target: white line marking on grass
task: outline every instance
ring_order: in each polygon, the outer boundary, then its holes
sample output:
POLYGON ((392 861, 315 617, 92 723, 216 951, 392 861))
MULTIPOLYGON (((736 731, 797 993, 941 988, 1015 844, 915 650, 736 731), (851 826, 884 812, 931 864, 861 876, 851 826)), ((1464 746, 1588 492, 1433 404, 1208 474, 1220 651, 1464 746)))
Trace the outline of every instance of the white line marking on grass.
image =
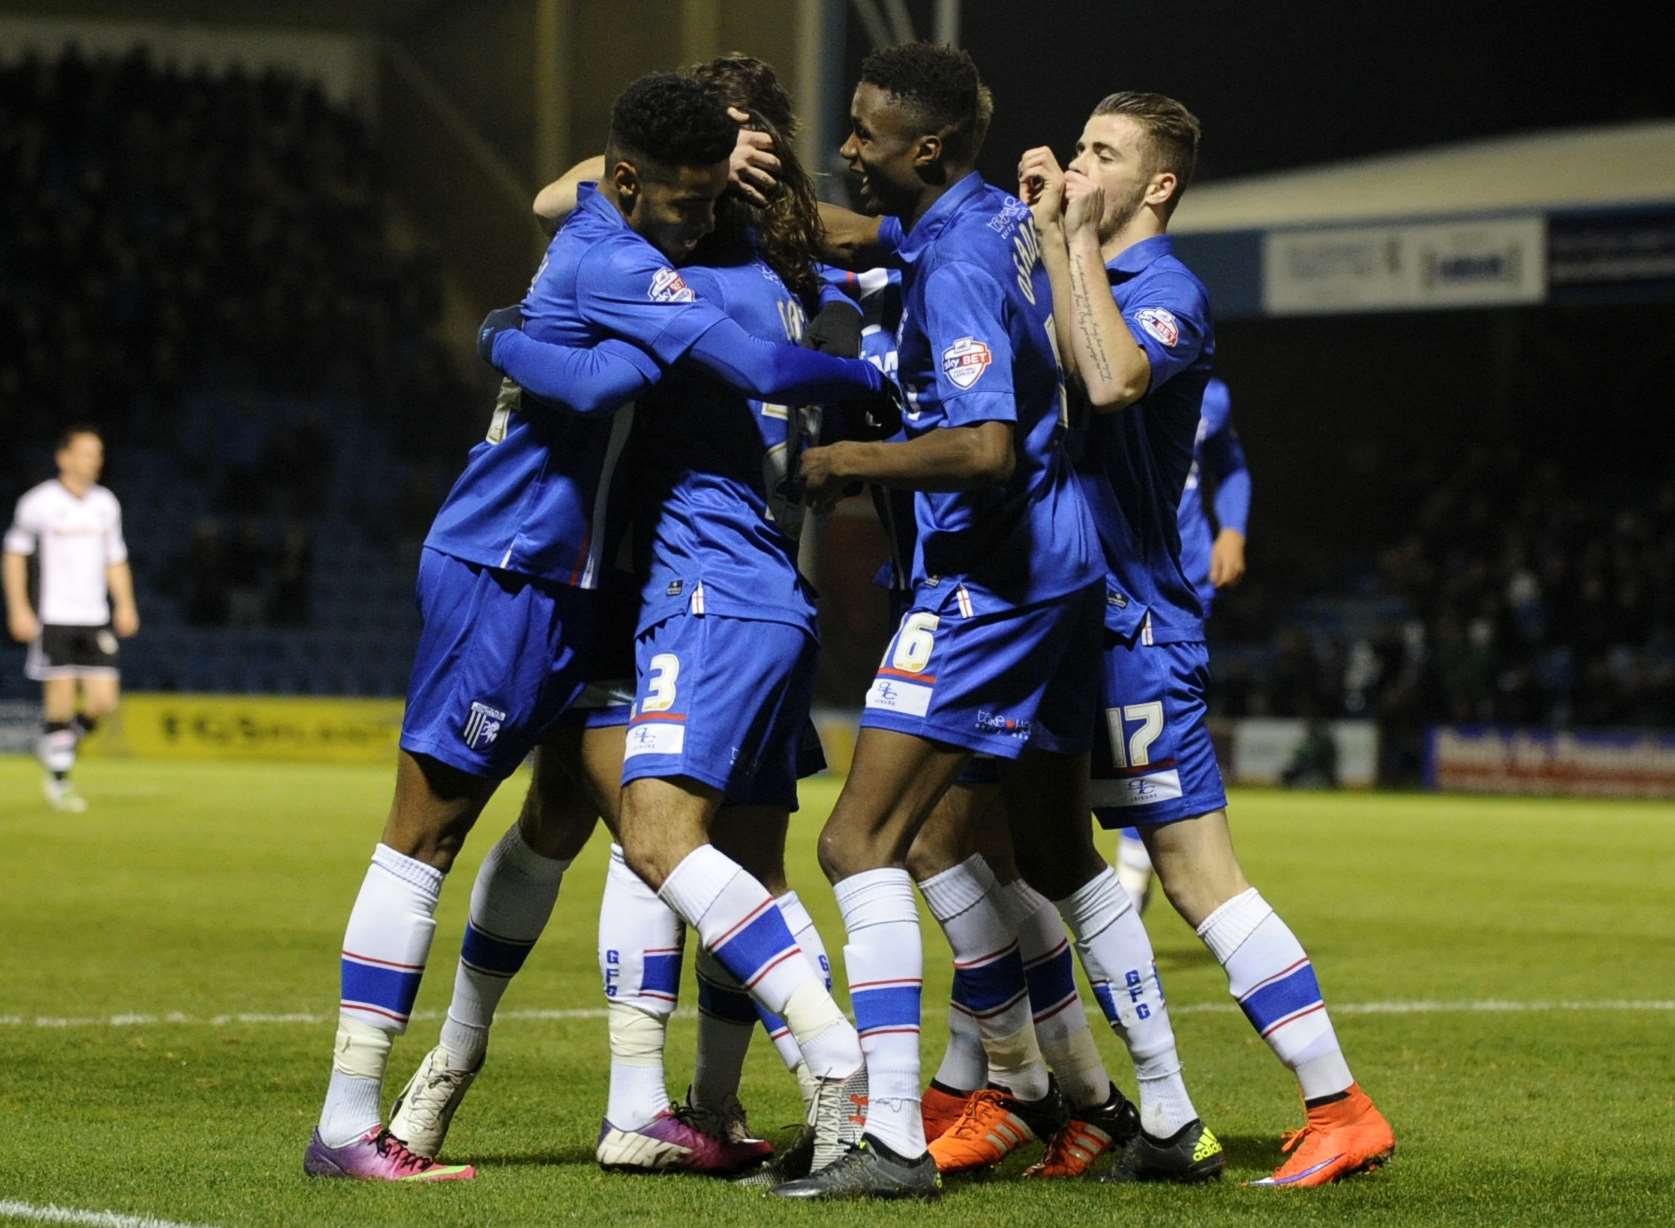
POLYGON ((202 1226, 145 1216, 130 1215, 107 1211, 92 1211, 63 1207, 53 1204, 36 1204, 0 1198, 0 1217, 47 1223, 94 1226, 94 1228, 202 1228, 202 1226))
MULTIPOLYGON (((1675 1000, 1642 1000, 1624 999, 1527 1001, 1486 999, 1482 1000, 1408 1000, 1330 1003, 1329 1010, 1336 1015, 1413 1015, 1467 1013, 1495 1014, 1608 1012, 1613 1013, 1675 1012, 1675 1000)), ((337 1012, 245 1012, 195 1016, 176 1011, 164 1013, 127 1013, 105 1016, 46 1016, 0 1015, 0 1027, 31 1027, 45 1029, 123 1028, 170 1025, 222 1027, 238 1025, 322 1025, 337 1020, 337 1012)), ((603 1020, 609 1016, 605 1008, 529 1008, 498 1011, 496 1022, 537 1022, 603 1020)), ((1239 1014, 1238 1006, 1221 1001, 1170 1005, 1172 1015, 1239 1014)), ((410 1022, 434 1022, 444 1017, 442 1011, 415 1011, 410 1022)), ((929 1018, 946 1015, 946 1007, 930 1006, 922 1012, 929 1018)), ((695 1009, 676 1010, 674 1018, 696 1019, 695 1009)))

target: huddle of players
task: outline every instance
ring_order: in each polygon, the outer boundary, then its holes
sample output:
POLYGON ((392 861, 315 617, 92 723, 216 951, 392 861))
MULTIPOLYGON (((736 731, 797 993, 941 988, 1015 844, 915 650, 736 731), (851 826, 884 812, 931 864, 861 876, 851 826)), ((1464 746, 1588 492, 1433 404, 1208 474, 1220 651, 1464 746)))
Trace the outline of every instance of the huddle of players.
POLYGON ((1023 155, 1019 201, 974 174, 986 92, 964 52, 914 43, 867 58, 843 149, 873 218, 820 207, 790 153, 790 106, 767 66, 740 56, 636 81, 617 102, 597 184, 557 183, 537 204, 567 215, 519 310, 491 314, 480 347, 507 379, 491 428, 436 519, 419 570, 424 626, 410 689, 394 803, 345 932, 340 1021, 328 1096, 304 1162, 310 1174, 429 1182, 475 1175, 434 1158, 484 1055, 494 1007, 547 921, 564 871, 601 815, 616 838, 600 924, 613 1068, 597 1156, 606 1167, 736 1171, 768 1158, 735 1097, 746 1045, 759 1017, 805 1093, 804 1136, 748 1179, 786 1197, 933 1196, 943 1173, 989 1166, 1037 1137, 1049 1145, 1033 1176, 1080 1176, 1111 1150, 1116 1179, 1204 1180, 1220 1174, 1223 1152, 1188 1097, 1147 935, 1086 822, 1140 824, 1164 891, 1217 955, 1248 1018, 1298 1078, 1308 1117, 1268 1185, 1317 1185, 1382 1163, 1395 1139, 1344 1063, 1306 954, 1237 867, 1204 714, 1203 616, 1174 527, 1214 352, 1207 300, 1162 233, 1196 158, 1197 122, 1180 104, 1153 94, 1112 94, 1095 109, 1067 174, 1044 147, 1023 155), (815 646, 812 595, 795 568, 797 524, 863 485, 913 495, 900 621, 868 694, 851 771, 818 847, 844 917, 853 1024, 835 1004, 820 938, 784 881, 783 842, 797 777, 819 766, 806 727, 815 646), (393 1035, 405 1029, 428 952, 442 877, 491 791, 539 743, 536 777, 523 811, 479 872, 445 1028, 383 1123, 379 1097, 393 1035), (954 949, 956 1038, 924 1097, 918 1057, 922 960, 914 879, 954 949), (684 922, 701 939, 699 1062, 685 1105, 668 1104, 661 1048, 678 981, 684 922), (1128 1104, 1102 1067, 1074 989, 1066 925, 1106 1015, 1134 1058, 1140 1105, 1128 1104), (632 497, 637 591, 609 591, 632 497), (633 685, 609 684, 632 625, 633 685), (845 285, 895 325, 864 328, 845 285), (814 257, 866 272, 815 279, 814 257))

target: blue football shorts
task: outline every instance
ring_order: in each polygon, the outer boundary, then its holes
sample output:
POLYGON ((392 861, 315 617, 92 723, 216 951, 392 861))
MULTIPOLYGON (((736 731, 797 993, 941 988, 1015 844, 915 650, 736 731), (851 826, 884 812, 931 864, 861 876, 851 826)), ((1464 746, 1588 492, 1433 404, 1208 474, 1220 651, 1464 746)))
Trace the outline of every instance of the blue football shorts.
POLYGON ((1160 825, 1225 809, 1226 795, 1207 721, 1208 651, 1203 641, 1145 645, 1140 631, 1127 640, 1107 633, 1103 657, 1101 710, 1092 762, 1091 800, 1096 817, 1105 829, 1160 825))
POLYGON ((512 774, 540 738, 577 698, 585 684, 598 615, 596 592, 472 563, 427 547, 421 552, 417 588, 422 627, 409 684, 399 744, 411 753, 428 755, 472 775, 499 781, 512 774))
POLYGON ((643 777, 687 777, 723 792, 725 804, 797 808, 797 779, 825 767, 810 717, 818 644, 809 632, 790 624, 717 615, 672 615, 642 632, 636 643, 637 683, 633 713, 628 729, 623 768, 623 785, 643 777))
POLYGON ((921 586, 890 642, 867 695, 860 726, 893 730, 1009 760, 1030 748, 1066 755, 1088 751, 1097 703, 1097 671, 1093 668, 1103 627, 1104 582, 1083 590, 1030 605, 981 609, 962 586, 921 586))

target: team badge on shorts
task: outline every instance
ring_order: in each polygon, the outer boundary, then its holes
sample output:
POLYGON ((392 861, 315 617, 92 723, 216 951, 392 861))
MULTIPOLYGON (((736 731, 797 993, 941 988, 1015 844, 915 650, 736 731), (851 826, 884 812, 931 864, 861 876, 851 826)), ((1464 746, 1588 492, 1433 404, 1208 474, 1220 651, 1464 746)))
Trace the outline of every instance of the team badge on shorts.
POLYGON ((985 342, 966 336, 958 339, 943 352, 941 359, 942 372, 960 390, 968 390, 981 378, 992 361, 992 352, 985 342))
POLYGON ((1179 340, 1179 323, 1170 311, 1162 308, 1145 308, 1135 313, 1135 320, 1148 333, 1164 345, 1173 348, 1179 340))
POLYGON ((470 749, 481 751, 492 745, 496 741, 507 714, 475 700, 470 706, 470 713, 462 731, 462 739, 470 749))
POLYGON ((652 301, 662 303, 681 303, 695 301, 695 294, 676 270, 666 267, 657 271, 648 289, 648 296, 652 301))
POLYGON ((106 656, 113 656, 117 654, 119 645, 116 636, 108 629, 101 628, 97 633, 95 639, 99 651, 106 656))

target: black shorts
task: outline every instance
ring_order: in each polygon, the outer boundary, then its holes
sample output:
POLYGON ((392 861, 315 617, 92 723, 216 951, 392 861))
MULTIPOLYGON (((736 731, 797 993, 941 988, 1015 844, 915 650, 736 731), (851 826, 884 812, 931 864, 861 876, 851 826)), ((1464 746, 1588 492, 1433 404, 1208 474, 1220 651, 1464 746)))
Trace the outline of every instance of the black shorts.
POLYGON ((31 644, 25 666, 25 675, 36 682, 68 677, 116 677, 118 673, 119 642, 110 624, 99 626, 67 625, 44 625, 38 638, 31 644))

